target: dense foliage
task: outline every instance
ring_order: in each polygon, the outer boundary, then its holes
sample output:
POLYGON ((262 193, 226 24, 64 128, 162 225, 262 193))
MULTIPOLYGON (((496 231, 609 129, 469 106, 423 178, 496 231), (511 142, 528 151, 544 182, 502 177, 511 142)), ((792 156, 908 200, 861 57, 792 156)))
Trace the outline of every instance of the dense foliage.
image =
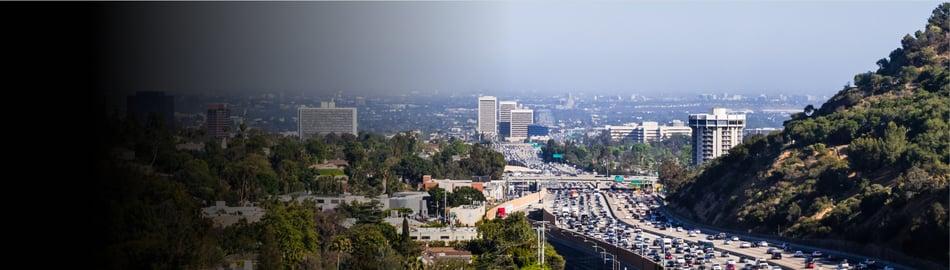
MULTIPOLYGON (((102 269, 200 269, 213 268, 226 261, 256 258, 259 266, 264 269, 372 269, 419 268, 420 247, 405 235, 397 235, 394 227, 382 221, 384 213, 378 204, 342 205, 338 212, 316 211, 312 204, 284 203, 275 201, 273 196, 300 191, 327 194, 351 193, 373 195, 414 189, 424 173, 443 178, 468 178, 486 175, 499 177, 505 164, 503 156, 485 145, 468 145, 459 141, 435 142, 437 152, 427 156, 414 135, 403 133, 388 138, 373 134, 320 136, 304 141, 242 128, 235 137, 228 140, 225 147, 216 141, 205 141, 202 149, 178 147, 190 142, 203 141, 200 132, 167 129, 160 118, 152 116, 143 124, 130 119, 113 117, 102 123, 95 159, 97 165, 96 206, 101 211, 93 220, 102 231, 96 258, 102 269), (225 201, 230 205, 254 202, 267 210, 261 222, 250 224, 243 222, 224 228, 217 228, 200 216, 200 208, 211 205, 215 201, 225 201), (311 165, 341 158, 349 164, 345 169, 315 169, 311 165), (348 229, 341 227, 342 218, 356 218, 356 225, 348 229)), ((484 199, 465 189, 449 199, 455 205, 484 199)))
MULTIPOLYGON (((469 242, 467 248, 476 256, 475 265, 477 269, 510 269, 539 268, 538 250, 539 250, 537 234, 524 214, 519 212, 510 215, 503 219, 484 220, 477 225, 480 238, 469 242)), ((546 244, 544 249, 545 257, 544 269, 552 269, 557 270, 564 269, 565 263, 564 259, 554 250, 552 245, 546 244)))
POLYGON ((724 156, 713 161, 674 194, 670 198, 676 209, 695 218, 716 224, 741 227, 795 238, 836 239, 881 247, 945 265, 950 254, 947 199, 950 170, 946 160, 950 154, 950 127, 947 122, 950 115, 950 91, 948 15, 950 4, 944 3, 934 11, 925 30, 904 37, 901 48, 894 50, 889 57, 878 61, 879 70, 856 75, 854 86, 847 86, 811 115, 799 113, 786 122, 783 133, 750 138, 724 156))

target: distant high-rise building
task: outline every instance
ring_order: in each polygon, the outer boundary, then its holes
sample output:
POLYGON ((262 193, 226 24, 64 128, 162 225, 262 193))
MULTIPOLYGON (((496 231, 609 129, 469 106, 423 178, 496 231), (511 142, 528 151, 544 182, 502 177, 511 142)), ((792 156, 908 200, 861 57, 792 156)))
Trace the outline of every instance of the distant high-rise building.
POLYGON ((692 128, 692 144, 693 164, 698 165, 716 158, 728 152, 728 150, 742 142, 744 126, 745 127, 746 114, 738 114, 728 113, 725 108, 713 108, 712 114, 691 114, 689 117, 689 127, 692 128))
POLYGON ((508 122, 498 122, 498 133, 506 137, 510 137, 511 122, 510 121, 508 122))
POLYGON ((497 98, 493 96, 481 96, 478 100, 478 116, 477 131, 480 133, 492 135, 497 135, 498 122, 497 103, 497 98))
POLYGON ((669 138, 675 135, 684 135, 689 136, 692 132, 691 128, 685 126, 682 121, 675 120, 669 125, 660 125, 656 122, 643 122, 639 124, 634 123, 630 123, 619 126, 606 126, 605 129, 612 141, 618 141, 626 139, 639 143, 647 143, 669 138))
POLYGON ((526 139, 528 136, 528 126, 534 123, 533 118, 534 117, 533 110, 529 109, 513 109, 511 111, 511 115, 510 138, 515 140, 522 139, 526 139))
POLYGON ((518 105, 516 101, 500 101, 499 104, 499 114, 498 121, 501 122, 511 122, 511 110, 519 108, 518 107, 518 105))
POLYGON ((206 117, 206 125, 207 135, 212 138, 219 139, 228 137, 228 128, 230 125, 230 111, 227 104, 219 103, 208 105, 206 117))
POLYGON ((302 139, 306 139, 313 135, 318 134, 322 135, 331 133, 342 134, 347 133, 357 135, 357 108, 350 108, 336 107, 334 101, 328 102, 321 102, 321 107, 317 108, 307 107, 302 107, 298 108, 298 136, 302 139))
POLYGON ((128 118, 134 118, 140 123, 145 124, 150 115, 154 115, 163 120, 165 126, 173 128, 175 123, 174 118, 174 97, 163 92, 159 91, 140 91, 133 95, 127 97, 127 112, 128 118))
POLYGON ((518 105, 516 101, 499 101, 499 115, 498 119, 499 125, 499 135, 506 137, 511 136, 510 131, 511 114, 511 110, 518 109, 518 105))

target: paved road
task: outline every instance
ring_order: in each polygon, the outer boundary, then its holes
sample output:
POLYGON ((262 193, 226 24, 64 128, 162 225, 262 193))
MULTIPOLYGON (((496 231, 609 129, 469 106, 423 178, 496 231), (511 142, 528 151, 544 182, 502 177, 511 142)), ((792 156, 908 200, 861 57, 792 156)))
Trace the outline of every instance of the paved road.
MULTIPOLYGON (((607 196, 602 192, 591 190, 586 190, 590 193, 583 193, 579 196, 598 201, 596 203, 592 202, 584 205, 584 208, 580 211, 601 218, 611 218, 619 221, 617 216, 611 211, 606 211, 606 216, 600 216, 601 209, 596 206, 600 206, 605 208, 609 205, 607 196)), ((561 194, 561 203, 564 205, 555 205, 556 197, 553 193, 545 193, 544 206, 550 213, 554 213, 555 207, 565 207, 569 201, 574 199, 564 197, 566 192, 561 194)), ((727 261, 731 260, 735 262, 739 262, 740 258, 732 254, 725 254, 728 256, 721 256, 717 253, 716 256, 712 257, 710 262, 705 264, 708 268, 714 264, 718 264, 725 267, 727 261)), ((654 233, 644 230, 642 237, 650 238, 650 240, 662 238, 660 234, 654 233)), ((584 234, 581 232, 575 231, 571 229, 565 224, 558 224, 556 225, 566 230, 571 231, 577 234, 584 234)), ((635 242, 632 236, 628 239, 631 243, 635 242)), ((662 260, 660 265, 666 265, 666 261, 662 260)), ((652 246, 648 240, 647 243, 648 246, 652 246)), ((683 254, 673 254, 678 257, 683 254)), ((690 240, 684 237, 683 240, 690 240)))
MULTIPOLYGON (((610 209, 616 213, 621 213, 620 221, 628 224, 641 226, 640 228, 651 233, 667 236, 693 240, 694 241, 705 240, 707 235, 701 233, 691 238, 686 231, 680 232, 671 229, 667 230, 656 229, 652 225, 630 217, 630 212, 621 209, 621 203, 613 196, 607 196, 607 204, 610 205, 610 209)), ((724 240, 714 240, 716 250, 729 252, 731 254, 737 254, 746 257, 765 259, 770 257, 766 252, 769 248, 763 247, 739 248, 740 241, 729 245, 724 245, 724 240)), ((786 269, 804 269, 805 261, 800 258, 792 258, 792 254, 783 254, 788 255, 779 260, 768 260, 769 264, 773 264, 786 269)))

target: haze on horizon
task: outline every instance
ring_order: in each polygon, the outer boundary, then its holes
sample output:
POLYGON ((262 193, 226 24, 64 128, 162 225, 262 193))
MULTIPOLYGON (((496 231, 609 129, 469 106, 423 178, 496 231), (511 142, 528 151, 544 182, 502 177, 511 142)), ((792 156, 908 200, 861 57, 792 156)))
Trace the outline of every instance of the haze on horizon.
POLYGON ((901 37, 922 28, 937 2, 672 2, 528 2, 375 2, 235 3, 103 3, 97 59, 99 90, 122 94, 149 90, 213 94, 252 93, 264 91, 317 94, 342 92, 366 95, 391 95, 411 92, 485 94, 582 92, 627 95, 718 93, 768 94, 789 93, 832 95, 858 73, 876 69, 875 62, 900 46, 901 37))

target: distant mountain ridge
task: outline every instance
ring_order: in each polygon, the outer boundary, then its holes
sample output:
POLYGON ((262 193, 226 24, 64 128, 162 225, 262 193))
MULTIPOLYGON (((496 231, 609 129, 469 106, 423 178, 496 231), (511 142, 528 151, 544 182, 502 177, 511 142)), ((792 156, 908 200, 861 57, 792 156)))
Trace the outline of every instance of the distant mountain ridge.
POLYGON ((886 254, 892 251, 946 267, 950 258, 949 197, 950 118, 950 49, 950 3, 942 3, 933 12, 925 28, 903 38, 900 47, 878 62, 879 70, 855 75, 853 85, 848 85, 819 108, 807 107, 806 112, 793 115, 782 132, 751 137, 725 155, 706 165, 669 196, 672 209, 696 220, 723 227, 743 228, 749 231, 802 239, 823 239, 865 245, 886 254))

